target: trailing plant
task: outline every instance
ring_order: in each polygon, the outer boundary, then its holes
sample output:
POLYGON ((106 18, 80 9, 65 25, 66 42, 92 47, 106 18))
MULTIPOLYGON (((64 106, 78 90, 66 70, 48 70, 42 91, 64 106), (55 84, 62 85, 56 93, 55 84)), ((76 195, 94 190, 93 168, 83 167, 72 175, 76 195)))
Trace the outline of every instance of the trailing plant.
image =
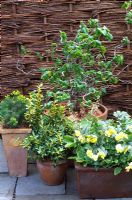
POLYGON ((102 168, 114 168, 114 174, 116 175, 122 171, 126 169, 126 171, 132 170, 132 118, 125 112, 116 111, 114 114, 115 119, 103 121, 98 120, 97 118, 89 117, 85 119, 80 123, 76 125, 74 135, 70 136, 69 135, 65 136, 66 148, 72 148, 74 151, 74 155, 72 158, 78 163, 84 166, 93 167, 97 170, 97 169, 102 168))
POLYGON ((33 131, 32 134, 28 135, 24 141, 23 144, 24 148, 26 148, 31 152, 36 155, 36 159, 39 159, 44 161, 46 160, 50 160, 54 162, 55 164, 61 160, 66 159, 67 157, 67 153, 64 142, 63 137, 67 134, 71 135, 73 132, 73 126, 72 122, 65 117, 64 112, 65 109, 64 106, 60 106, 59 104, 52 104, 52 106, 45 113, 42 117, 39 123, 39 129, 37 133, 33 131))
POLYGON ((22 95, 17 89, 16 91, 14 91, 9 95, 5 96, 5 97, 0 103, 0 121, 3 126, 4 127, 11 128, 15 128, 20 127, 26 124, 26 122, 24 116, 24 115, 26 111, 27 98, 22 95))
POLYGON ((59 90, 66 93, 70 95, 71 102, 77 102, 74 104, 81 104, 83 100, 82 97, 85 94, 87 94, 86 105, 89 106, 93 103, 99 101, 102 95, 106 94, 106 89, 109 84, 115 84, 118 82, 118 78, 113 73, 114 69, 120 65, 122 65, 124 60, 123 55, 115 53, 111 59, 107 59, 107 49, 103 41, 103 40, 112 41, 113 37, 109 29, 105 26, 101 26, 97 19, 90 19, 86 25, 84 22, 80 22, 80 26, 77 32, 75 38, 72 40, 68 40, 66 32, 60 31, 60 44, 52 43, 52 50, 51 54, 53 63, 52 69, 42 68, 40 70, 42 74, 41 78, 45 82, 49 82, 53 87, 53 92, 57 92, 59 90), (58 50, 61 48, 61 52, 58 50))

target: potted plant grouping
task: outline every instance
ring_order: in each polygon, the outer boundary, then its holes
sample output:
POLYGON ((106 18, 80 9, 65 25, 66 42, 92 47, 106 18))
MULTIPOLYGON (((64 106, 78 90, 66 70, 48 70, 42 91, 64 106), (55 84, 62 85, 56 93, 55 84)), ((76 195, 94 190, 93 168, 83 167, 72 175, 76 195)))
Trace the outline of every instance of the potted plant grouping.
POLYGON ((132 118, 125 112, 118 111, 114 113, 115 119, 105 120, 107 121, 101 121, 91 117, 84 120, 77 126, 75 132, 73 136, 65 136, 66 148, 72 148, 74 153, 72 157, 76 162, 75 167, 77 175, 77 182, 79 194, 81 198, 111 198, 132 197, 132 134, 132 118))
POLYGON ((64 182, 67 166, 67 152, 63 138, 67 133, 72 134, 73 130, 73 126, 71 121, 66 118, 64 114, 65 107, 58 104, 54 103, 48 108, 47 108, 41 104, 37 103, 39 102, 43 102, 41 101, 43 97, 40 95, 41 87, 38 87, 38 88, 37 92, 32 92, 30 95, 30 102, 27 107, 27 111, 26 116, 27 120, 29 120, 29 124, 31 124, 32 128, 32 134, 28 135, 24 140, 23 143, 23 147, 27 149, 29 152, 33 154, 37 162, 37 167, 40 173, 41 177, 45 182, 46 184, 51 185, 58 185, 64 182), (34 99, 37 95, 39 98, 34 101, 34 99), (44 110, 39 113, 40 109, 44 110), (33 108, 34 112, 30 112, 33 108), (37 115, 34 114, 36 113, 37 115))
POLYGON ((28 126, 26 121, 24 115, 26 111, 26 107, 27 99, 18 91, 13 91, 11 94, 6 96, 0 103, 0 121, 1 125, 0 130, 0 134, 2 134, 2 138, 4 149, 6 154, 9 172, 10 176, 18 176, 18 177, 27 175, 27 151, 21 147, 22 140, 26 137, 25 136, 31 132, 31 130, 28 126))
POLYGON ((106 92, 106 90, 109 84, 118 84, 118 79, 114 73, 114 69, 123 64, 123 55, 117 54, 115 50, 113 57, 111 59, 107 58, 107 52, 108 50, 105 45, 104 40, 111 41, 113 37, 109 29, 105 26, 101 26, 97 19, 90 19, 87 24, 83 22, 80 23, 80 27, 77 31, 75 38, 72 40, 68 40, 67 34, 61 30, 60 35, 60 44, 53 43, 52 46, 51 56, 52 58, 52 68, 41 68, 40 70, 42 74, 41 78, 44 82, 48 83, 52 86, 52 90, 50 90, 50 94, 52 98, 56 95, 53 94, 59 91, 64 98, 61 98, 61 101, 68 101, 68 103, 73 109, 75 115, 77 112, 77 118, 83 118, 90 111, 94 115, 102 119, 106 119, 108 111, 106 107, 101 104, 101 98, 106 92))

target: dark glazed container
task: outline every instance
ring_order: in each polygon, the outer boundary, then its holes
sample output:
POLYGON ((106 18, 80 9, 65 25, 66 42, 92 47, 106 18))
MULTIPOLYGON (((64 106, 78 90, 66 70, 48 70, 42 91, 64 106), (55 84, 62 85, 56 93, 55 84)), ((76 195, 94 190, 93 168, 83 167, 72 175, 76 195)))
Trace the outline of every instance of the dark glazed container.
POLYGON ((87 167, 83 167, 79 165, 76 164, 75 166, 77 178, 77 185, 80 198, 84 199, 87 198, 99 198, 103 199, 108 198, 132 198, 132 172, 124 172, 120 174, 115 176, 113 170, 114 169, 104 169, 102 168, 97 171, 95 171, 95 169, 87 167))
POLYGON ((60 163, 55 166, 54 166, 53 162, 49 161, 41 162, 42 161, 37 161, 37 167, 41 177, 47 185, 59 185, 63 183, 64 182, 67 168, 67 162, 65 161, 60 162, 60 163))

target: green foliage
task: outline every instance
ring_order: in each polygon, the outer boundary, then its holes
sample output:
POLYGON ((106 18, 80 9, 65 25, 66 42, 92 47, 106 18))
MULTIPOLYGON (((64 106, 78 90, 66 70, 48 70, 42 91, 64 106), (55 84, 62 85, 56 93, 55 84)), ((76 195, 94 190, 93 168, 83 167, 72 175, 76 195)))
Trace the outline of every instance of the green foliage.
POLYGON ((132 10, 130 9, 132 6, 132 1, 130 0, 131 1, 127 1, 123 3, 122 8, 126 9, 128 11, 126 15, 125 20, 128 24, 132 24, 132 10))
POLYGON ((53 69, 41 68, 40 70, 42 74, 41 78, 45 82, 49 82, 53 88, 53 93, 59 90, 70 95, 70 101, 72 101, 76 96, 76 100, 80 99, 80 101, 83 101, 82 96, 87 93, 88 98, 86 104, 88 105, 94 102, 99 101, 100 97, 104 94, 103 90, 104 91, 108 84, 115 84, 118 82, 118 78, 113 74, 113 68, 123 64, 123 55, 117 55, 115 54, 111 60, 106 58, 107 49, 102 41, 105 40, 112 41, 113 37, 109 29, 105 26, 101 26, 97 19, 89 19, 87 25, 82 21, 74 39, 69 41, 66 32, 60 31, 60 44, 53 43, 52 48, 52 52, 51 52, 53 63, 53 69), (61 48, 61 52, 58 50, 61 48))
POLYGON ((5 99, 2 100, 0 104, 0 118, 1 124, 5 127, 12 128, 16 128, 21 126, 25 124, 25 120, 24 115, 26 111, 26 105, 27 101, 26 97, 25 97, 18 91, 13 91, 11 94, 6 96, 5 99))
POLYGON ((68 136, 63 137, 66 144, 66 148, 74 150, 74 155, 71 157, 77 162, 84 166, 95 167, 95 169, 101 168, 114 168, 114 173, 115 175, 119 174, 122 170, 128 171, 132 169, 132 118, 125 112, 118 111, 114 113, 115 120, 110 120, 102 121, 90 116, 85 119, 76 125, 74 135, 68 136))
POLYGON ((128 24, 132 24, 132 10, 131 10, 126 14, 126 18, 125 19, 128 24))
POLYGON ((73 133, 73 126, 72 122, 65 117, 64 112, 65 108, 64 107, 59 105, 60 104, 51 104, 53 105, 49 108, 51 109, 46 110, 41 119, 39 123, 39 128, 37 132, 32 132, 32 134, 28 135, 24 141, 23 146, 36 155, 36 159, 44 160, 48 160, 48 159, 56 163, 63 159, 66 159, 67 155, 67 153, 63 139, 64 135, 69 134, 69 135, 73 133))
POLYGON ((39 125, 42 115, 44 111, 44 107, 43 104, 44 98, 42 92, 42 86, 44 85, 40 84, 37 88, 37 90, 32 92, 29 94, 29 98, 27 98, 27 105, 26 103, 27 112, 25 113, 25 117, 31 127, 34 131, 37 131, 39 127, 39 125))
POLYGON ((122 45, 126 46, 131 43, 130 42, 130 41, 128 37, 126 36, 127 37, 123 37, 123 39, 121 41, 122 45))

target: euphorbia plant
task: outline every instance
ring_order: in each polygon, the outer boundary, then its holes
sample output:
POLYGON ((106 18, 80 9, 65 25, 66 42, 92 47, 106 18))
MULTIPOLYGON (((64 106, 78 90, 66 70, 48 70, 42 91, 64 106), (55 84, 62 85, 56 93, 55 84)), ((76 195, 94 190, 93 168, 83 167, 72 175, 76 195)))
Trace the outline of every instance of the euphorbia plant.
POLYGON ((71 102, 75 102, 77 108, 83 101, 82 95, 87 94, 85 105, 89 106, 93 103, 97 103, 100 99, 103 94, 105 94, 108 84, 115 84, 118 82, 118 78, 113 73, 115 68, 123 64, 123 59, 124 61, 123 55, 115 53, 110 59, 107 59, 107 49, 105 45, 104 40, 108 41, 112 41, 113 37, 109 29, 105 26, 101 26, 97 19, 90 19, 86 25, 83 21, 80 23, 80 27, 77 31, 75 38, 72 40, 68 40, 67 33, 60 31, 60 44, 53 43, 52 46, 52 52, 51 52, 53 64, 52 69, 42 68, 39 70, 43 73, 41 77, 43 81, 48 82, 52 84, 53 92, 55 92, 59 90, 68 94, 70 94, 70 98, 71 102))
POLYGON ((118 111, 114 113, 115 119, 111 120, 101 121, 96 118, 91 117, 84 120, 76 126, 74 135, 72 136, 67 135, 65 138, 66 146, 68 149, 71 148, 74 150, 74 155, 72 158, 78 163, 85 167, 92 167, 96 169, 103 168, 114 168, 114 174, 116 175, 123 170, 127 171, 132 170, 132 118, 125 112, 118 111))

